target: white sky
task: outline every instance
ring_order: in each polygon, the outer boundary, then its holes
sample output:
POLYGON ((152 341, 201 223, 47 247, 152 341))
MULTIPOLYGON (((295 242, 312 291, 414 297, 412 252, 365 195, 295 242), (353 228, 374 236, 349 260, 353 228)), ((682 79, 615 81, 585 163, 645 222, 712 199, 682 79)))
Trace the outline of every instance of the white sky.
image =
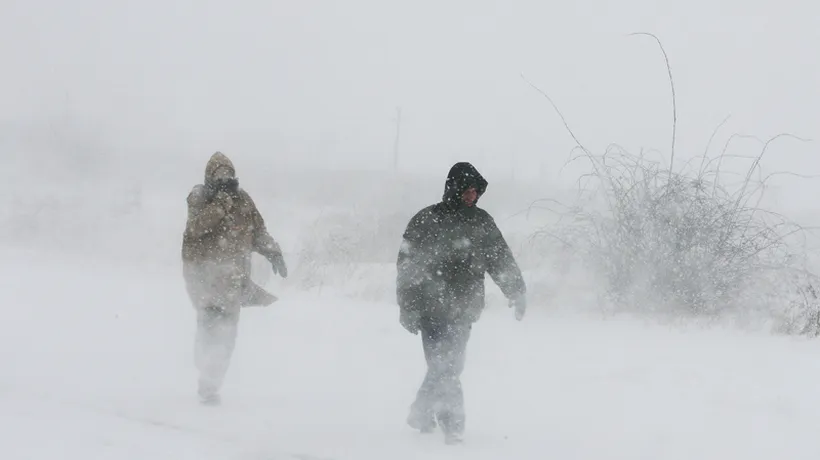
MULTIPOLYGON (((613 141, 635 151, 643 147, 670 150, 670 93, 662 56, 652 38, 625 36, 638 30, 658 34, 670 55, 678 97, 678 154, 701 153, 714 127, 731 113, 720 143, 734 131, 766 137, 785 131, 820 140, 820 7, 808 0, 775 2, 726 0, 677 2, 637 1, 604 2, 482 1, 473 0, 394 2, 372 0, 326 1, 216 1, 148 0, 131 2, 2 0, 0 7, 0 122, 42 121, 65 116, 124 151, 145 155, 205 157, 215 150, 277 163, 389 167, 392 161, 395 107, 403 109, 401 148, 403 169, 442 169, 463 158, 490 170, 550 178, 574 146, 549 104, 520 79, 521 72, 552 95, 583 142, 598 152, 613 141)), ((803 145, 787 141, 771 152, 776 165, 820 174, 818 144, 803 145)))

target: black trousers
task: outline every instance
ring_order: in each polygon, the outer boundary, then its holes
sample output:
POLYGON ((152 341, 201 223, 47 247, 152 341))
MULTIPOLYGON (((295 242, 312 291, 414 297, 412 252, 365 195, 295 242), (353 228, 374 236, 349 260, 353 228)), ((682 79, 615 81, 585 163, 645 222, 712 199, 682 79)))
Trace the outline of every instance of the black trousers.
POLYGON ((416 398, 411 408, 411 415, 422 420, 431 420, 435 417, 445 432, 461 433, 464 429, 465 421, 464 400, 460 377, 464 369, 467 345, 472 327, 471 323, 457 323, 430 317, 422 317, 420 325, 424 352, 427 364, 427 372, 423 382, 417 392, 416 398))

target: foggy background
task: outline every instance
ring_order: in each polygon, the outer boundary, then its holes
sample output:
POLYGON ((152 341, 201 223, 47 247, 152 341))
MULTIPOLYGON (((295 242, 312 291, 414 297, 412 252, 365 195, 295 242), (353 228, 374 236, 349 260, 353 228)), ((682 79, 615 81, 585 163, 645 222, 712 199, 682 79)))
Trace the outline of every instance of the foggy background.
MULTIPOLYGON (((708 155, 716 157, 734 132, 767 139, 785 131, 809 140, 820 136, 820 60, 814 58, 820 38, 820 16, 810 2, 690 2, 676 6, 651 2, 548 4, 540 2, 416 2, 409 4, 371 1, 239 2, 29 2, 5 0, 0 11, 0 52, 5 66, 0 78, 0 163, 8 178, 3 184, 3 239, 15 246, 117 260, 126 265, 148 264, 178 271, 187 192, 203 178, 205 162, 214 151, 223 151, 234 161, 242 186, 252 194, 295 274, 286 283, 310 288, 330 283, 361 294, 359 285, 349 286, 350 264, 355 264, 381 300, 392 301, 392 272, 403 226, 415 211, 440 199, 447 170, 456 161, 472 161, 491 183, 481 205, 494 215, 525 270, 548 280, 565 262, 545 248, 530 245, 536 231, 552 224, 549 213, 526 210, 537 199, 570 200, 589 165, 581 161, 565 165, 575 144, 551 104, 522 78, 522 74, 552 97, 581 143, 597 155, 613 143, 668 165, 672 132, 672 94, 663 55, 654 39, 631 32, 656 33, 669 56, 677 98, 676 171, 690 158, 703 154, 715 129, 729 117, 712 142, 708 155), (394 164, 399 110, 398 164, 394 164)), ((820 181, 784 175, 769 180, 764 205, 806 225, 820 224, 813 210, 820 181)), ((772 144, 761 165, 764 173, 786 170, 806 175, 820 174, 819 144, 784 138, 772 144)), ((757 156, 761 146, 752 139, 737 139, 727 149, 728 154, 757 156)), ((749 160, 726 160, 723 170, 745 174, 749 160)), ((554 279, 543 289, 553 295, 570 288, 554 279)), ((257 276, 270 279, 263 263, 257 276)))
MULTIPOLYGON (((471 160, 492 178, 511 177, 547 183, 576 179, 556 174, 574 145, 551 106, 519 77, 521 73, 552 96, 583 143, 596 152, 615 142, 636 153, 641 147, 669 152, 671 121, 669 85, 662 55, 652 38, 626 36, 633 32, 653 32, 662 40, 671 61, 678 99, 678 153, 702 152, 713 129, 728 115, 732 115, 722 134, 742 132, 766 138, 783 131, 815 139, 820 121, 820 64, 815 56, 820 37, 820 15, 812 2, 698 1, 673 5, 648 1, 553 3, 522 1, 381 2, 368 0, 279 2, 153 1, 121 3, 82 0, 74 2, 4 0, 0 6, 0 50, 4 70, 0 76, 0 129, 4 156, 25 155, 81 166, 69 153, 45 144, 55 132, 71 137, 78 147, 104 164, 96 166, 100 172, 139 175, 142 181, 190 181, 212 151, 221 150, 233 156, 247 177, 255 164, 277 170, 292 167, 388 170, 392 167, 396 108, 401 107, 400 169, 443 175, 454 160, 471 160)), ((767 158, 783 168, 818 171, 817 147, 785 143, 767 158)))

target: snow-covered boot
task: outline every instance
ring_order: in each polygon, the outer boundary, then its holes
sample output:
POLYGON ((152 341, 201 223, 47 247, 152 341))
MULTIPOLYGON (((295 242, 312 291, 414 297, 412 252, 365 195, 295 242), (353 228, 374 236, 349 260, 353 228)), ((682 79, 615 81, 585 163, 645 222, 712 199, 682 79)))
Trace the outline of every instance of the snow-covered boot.
POLYGON ((418 430, 422 433, 431 433, 436 429, 437 425, 434 416, 432 412, 424 413, 411 409, 410 413, 407 419, 407 424, 414 429, 418 430))
POLYGON ((463 443, 463 434, 459 432, 445 432, 445 444, 450 445, 457 445, 463 443))
POLYGON ((209 384, 201 380, 199 383, 198 393, 200 400, 203 405, 212 406, 218 406, 221 402, 221 398, 218 391, 215 386, 209 384))
POLYGON ((465 424, 465 419, 464 414, 445 410, 438 413, 437 418, 439 424, 445 436, 445 443, 449 445, 458 444, 462 443, 465 424))
POLYGON ((208 406, 219 406, 221 403, 221 398, 219 394, 210 394, 208 395, 200 395, 200 400, 201 404, 208 406))

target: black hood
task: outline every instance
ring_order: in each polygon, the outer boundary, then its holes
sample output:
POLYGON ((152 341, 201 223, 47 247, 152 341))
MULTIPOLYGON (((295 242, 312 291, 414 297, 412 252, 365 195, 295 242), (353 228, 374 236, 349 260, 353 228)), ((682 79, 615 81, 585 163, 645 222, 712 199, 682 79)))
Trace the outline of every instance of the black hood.
POLYGON ((443 202, 461 205, 461 197, 466 190, 472 187, 477 190, 478 200, 484 194, 488 185, 487 181, 478 171, 473 165, 467 162, 459 162, 452 166, 448 174, 443 195, 443 202))

